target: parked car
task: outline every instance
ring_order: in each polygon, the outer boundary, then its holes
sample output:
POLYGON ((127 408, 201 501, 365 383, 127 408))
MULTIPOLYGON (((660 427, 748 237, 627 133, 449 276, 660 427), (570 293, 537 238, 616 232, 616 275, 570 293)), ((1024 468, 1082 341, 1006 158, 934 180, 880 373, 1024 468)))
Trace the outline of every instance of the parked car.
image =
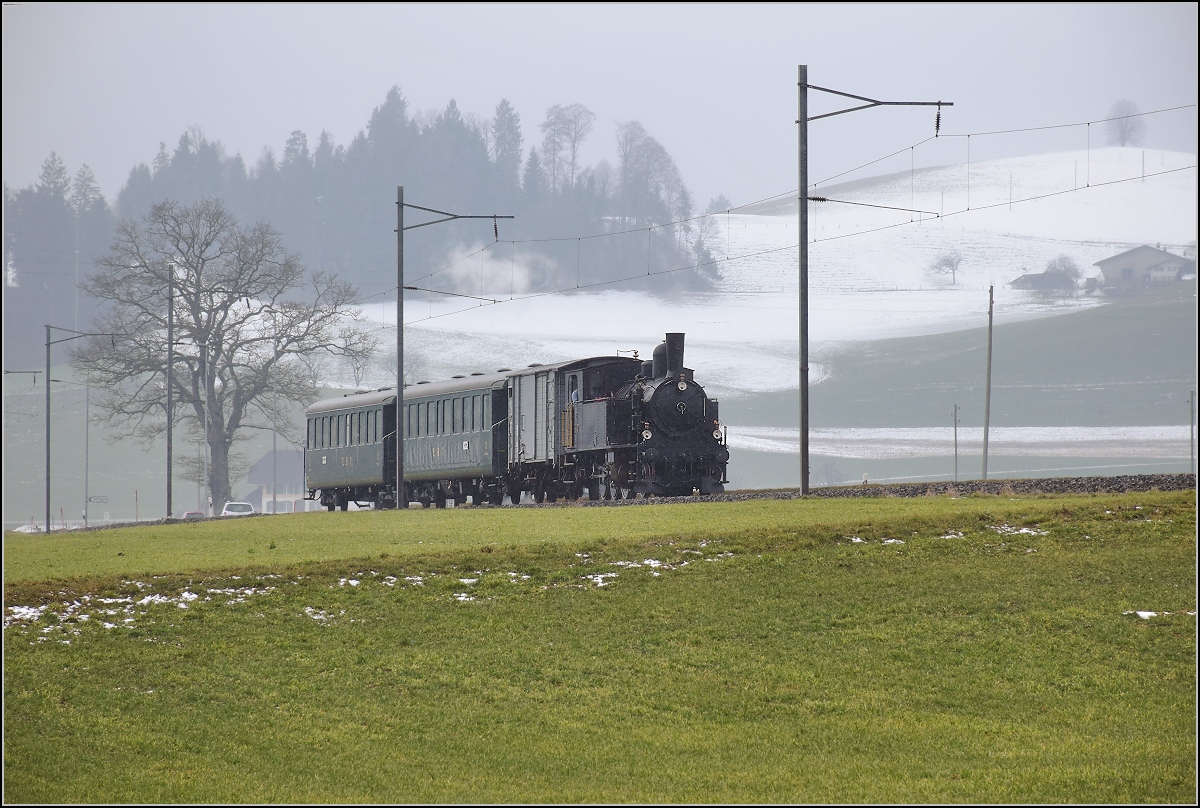
POLYGON ((182 514, 180 518, 186 520, 197 520, 205 518, 205 513, 202 511, 187 511, 182 514))
POLYGON ((232 501, 226 503, 222 509, 221 516, 246 516, 255 514, 254 508, 250 503, 244 502, 236 502, 232 501))

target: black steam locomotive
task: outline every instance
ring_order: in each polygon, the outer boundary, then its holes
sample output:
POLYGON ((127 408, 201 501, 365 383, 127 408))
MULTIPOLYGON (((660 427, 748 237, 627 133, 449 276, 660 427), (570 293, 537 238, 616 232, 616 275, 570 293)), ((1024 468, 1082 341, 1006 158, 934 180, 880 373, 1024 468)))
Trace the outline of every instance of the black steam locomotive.
MULTIPOLYGON (((684 333, 669 333, 648 362, 622 356, 602 356, 549 364, 405 385, 402 417, 404 490, 400 502, 444 507, 448 501, 501 504, 506 496, 516 504, 526 492, 538 503, 587 496, 590 500, 720 493, 725 489, 728 456, 717 407, 684 366, 684 333)), ((395 389, 385 388, 319 401, 308 407, 305 464, 307 495, 331 510, 370 503, 379 508, 396 508, 396 453, 397 413, 395 389)))

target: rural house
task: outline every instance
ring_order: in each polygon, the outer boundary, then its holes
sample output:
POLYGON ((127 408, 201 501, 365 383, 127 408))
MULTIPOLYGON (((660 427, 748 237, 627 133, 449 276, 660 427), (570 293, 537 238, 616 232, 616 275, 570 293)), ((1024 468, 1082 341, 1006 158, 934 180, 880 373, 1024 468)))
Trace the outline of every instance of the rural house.
POLYGON ((1112 257, 1094 263, 1101 270, 1104 288, 1121 293, 1130 293, 1142 290, 1154 284, 1179 280, 1183 275, 1195 272, 1195 262, 1156 247, 1142 245, 1112 257))
POLYGON ((1048 293, 1061 293, 1068 294, 1074 292, 1076 288, 1076 284, 1074 280, 1061 272, 1051 271, 1036 273, 1025 273, 1007 284, 1013 289, 1030 290, 1048 293))
POLYGON ((275 496, 280 514, 317 509, 319 505, 305 500, 303 453, 299 450, 280 450, 276 452, 268 451, 251 467, 247 475, 247 482, 256 487, 246 498, 259 513, 270 513, 273 505, 272 490, 273 480, 277 486, 275 496))

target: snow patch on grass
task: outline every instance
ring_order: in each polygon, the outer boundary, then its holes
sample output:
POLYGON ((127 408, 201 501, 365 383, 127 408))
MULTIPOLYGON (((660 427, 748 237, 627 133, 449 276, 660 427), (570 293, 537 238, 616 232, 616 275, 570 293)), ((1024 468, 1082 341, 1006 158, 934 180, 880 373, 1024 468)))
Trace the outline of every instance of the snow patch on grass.
POLYGON ((1008 536, 1015 535, 1031 535, 1038 536, 1047 535, 1048 531, 1025 527, 1021 528, 1016 528, 1005 523, 997 526, 989 526, 989 529, 999 534, 1008 536))

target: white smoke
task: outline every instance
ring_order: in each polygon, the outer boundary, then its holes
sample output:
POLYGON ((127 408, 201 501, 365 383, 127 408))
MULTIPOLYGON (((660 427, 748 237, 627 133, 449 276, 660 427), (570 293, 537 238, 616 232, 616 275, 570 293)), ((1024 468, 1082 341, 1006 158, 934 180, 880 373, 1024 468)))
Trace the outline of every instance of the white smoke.
POLYGON ((540 255, 530 252, 512 244, 494 243, 486 245, 478 242, 454 247, 439 264, 440 268, 413 285, 427 289, 497 299, 526 294, 535 289, 539 281, 552 277, 555 269, 553 262, 540 255))

